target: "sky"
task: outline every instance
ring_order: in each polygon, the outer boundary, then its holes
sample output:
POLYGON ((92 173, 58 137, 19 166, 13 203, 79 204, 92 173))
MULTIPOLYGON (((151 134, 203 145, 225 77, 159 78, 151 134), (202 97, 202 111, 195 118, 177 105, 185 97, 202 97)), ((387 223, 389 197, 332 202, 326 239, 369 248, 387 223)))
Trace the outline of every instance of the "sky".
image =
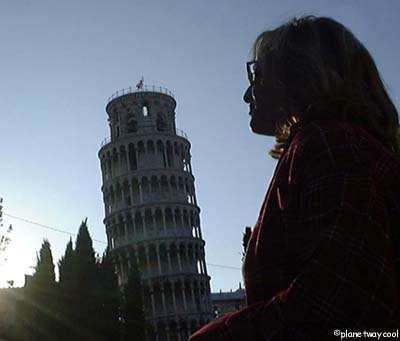
POLYGON ((195 178, 197 200, 201 210, 201 225, 212 291, 236 289, 242 280, 241 268, 242 236, 245 226, 254 226, 276 163, 267 153, 274 143, 274 138, 255 135, 249 130, 248 106, 241 99, 248 83, 244 63, 250 59, 250 48, 257 35, 267 29, 271 29, 293 17, 308 14, 329 16, 348 26, 372 53, 397 109, 400 102, 398 73, 400 57, 398 16, 400 12, 400 1, 364 1, 248 0, 201 1, 77 0, 0 0, 0 97, 0 195, 4 200, 4 225, 13 224, 12 240, 0 265, 0 286, 6 285, 6 280, 14 280, 17 286, 23 285, 25 273, 32 273, 43 238, 50 240, 55 264, 63 253, 71 235, 54 231, 10 216, 14 216, 75 234, 82 220, 86 218, 96 251, 101 254, 105 247, 104 211, 101 192, 101 172, 97 154, 102 140, 109 135, 105 107, 108 99, 116 90, 135 85, 143 75, 146 84, 166 87, 173 93, 177 102, 176 115, 177 128, 186 132, 191 143, 192 167, 195 178))

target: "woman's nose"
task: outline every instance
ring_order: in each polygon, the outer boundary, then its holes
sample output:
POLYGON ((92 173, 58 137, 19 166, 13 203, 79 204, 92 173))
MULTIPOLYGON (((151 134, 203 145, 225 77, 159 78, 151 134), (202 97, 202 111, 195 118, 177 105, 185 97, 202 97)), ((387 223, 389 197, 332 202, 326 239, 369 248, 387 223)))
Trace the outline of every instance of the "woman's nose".
POLYGON ((249 86, 244 94, 243 98, 244 102, 249 103, 247 104, 251 103, 252 99, 253 99, 252 96, 252 86, 249 86))

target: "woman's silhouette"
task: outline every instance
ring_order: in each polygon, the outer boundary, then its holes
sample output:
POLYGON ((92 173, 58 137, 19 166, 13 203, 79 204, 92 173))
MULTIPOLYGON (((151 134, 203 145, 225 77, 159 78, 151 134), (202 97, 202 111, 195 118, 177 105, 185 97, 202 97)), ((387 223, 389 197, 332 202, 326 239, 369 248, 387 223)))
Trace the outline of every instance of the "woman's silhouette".
POLYGON ((279 159, 258 218, 249 241, 243 267, 247 307, 240 311, 227 314, 205 326, 191 337, 190 341, 213 340, 340 340, 348 332, 391 332, 400 327, 399 315, 400 291, 399 275, 400 247, 400 167, 398 131, 399 125, 397 112, 385 89, 375 64, 368 51, 347 28, 332 19, 310 16, 292 20, 273 30, 262 33, 256 40, 253 51, 254 60, 246 64, 250 85, 243 98, 250 105, 251 128, 254 133, 276 137, 277 143, 269 155, 279 159))

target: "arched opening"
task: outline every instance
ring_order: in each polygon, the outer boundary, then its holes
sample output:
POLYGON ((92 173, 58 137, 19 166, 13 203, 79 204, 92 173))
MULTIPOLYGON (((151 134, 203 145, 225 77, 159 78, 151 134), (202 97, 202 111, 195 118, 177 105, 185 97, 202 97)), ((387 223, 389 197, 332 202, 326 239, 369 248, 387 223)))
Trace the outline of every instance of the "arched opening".
POLYGON ((151 210, 147 209, 145 211, 145 223, 146 231, 148 234, 149 235, 154 235, 155 228, 153 219, 151 210))
POLYGON ((129 160, 130 170, 136 170, 137 168, 137 162, 135 146, 133 144, 129 144, 128 153, 129 160))
POLYGON ((153 153, 155 152, 154 143, 153 141, 149 140, 147 143, 147 149, 148 153, 153 153))
POLYGON ((144 231, 143 230, 143 224, 142 217, 140 213, 141 212, 136 212, 135 215, 135 222, 136 232, 138 236, 143 236, 144 231))
POLYGON ((140 199, 140 192, 138 179, 136 177, 132 179, 132 191, 133 199, 132 197, 133 203, 139 203, 140 199))
POLYGON ((167 126, 166 121, 163 115, 159 114, 158 113, 156 123, 157 131, 161 131, 159 132, 165 131, 167 130, 167 126))
POLYGON ((151 182, 151 192, 154 193, 159 191, 159 187, 158 180, 156 176, 152 176, 151 179, 150 184, 151 182))
POLYGON ((174 160, 173 149, 169 141, 167 143, 166 153, 167 155, 167 163, 168 167, 174 167, 174 160))
POLYGON ((174 229, 173 222, 173 217, 172 210, 170 208, 166 208, 165 212, 166 224, 167 230, 172 230, 174 229))
POLYGON ((132 204, 130 194, 128 181, 126 179, 123 184, 123 192, 124 202, 126 206, 130 206, 132 204))
POLYGON ((162 234, 162 233, 164 229, 162 213, 161 209, 156 209, 155 213, 155 217, 156 223, 157 234, 162 234))
POLYGON ((130 133, 136 133, 137 131, 137 122, 135 118, 136 117, 131 117, 128 119, 127 126, 127 132, 130 133))
POLYGON ((161 192, 166 193, 168 192, 168 181, 166 176, 164 175, 162 175, 161 178, 161 192))
POLYGON ((142 113, 144 117, 147 117, 149 114, 148 106, 145 102, 145 104, 143 104, 142 109, 142 113))

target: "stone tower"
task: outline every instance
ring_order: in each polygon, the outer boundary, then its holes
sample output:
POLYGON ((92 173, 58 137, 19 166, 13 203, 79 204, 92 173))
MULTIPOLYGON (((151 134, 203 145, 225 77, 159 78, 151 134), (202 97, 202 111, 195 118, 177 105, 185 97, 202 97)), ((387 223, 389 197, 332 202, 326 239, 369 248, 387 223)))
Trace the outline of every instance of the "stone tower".
POLYGON ((120 286, 126 285, 129 269, 133 261, 137 261, 142 277, 143 296, 146 320, 151 326, 147 335, 149 340, 187 341, 189 335, 213 318, 210 296, 210 278, 207 273, 204 248, 205 243, 202 238, 199 215, 200 209, 197 205, 194 182, 191 165, 190 143, 185 133, 176 129, 175 120, 176 102, 171 92, 162 87, 146 86, 139 89, 130 88, 119 91, 109 98, 106 108, 110 130, 110 137, 104 140, 98 154, 100 158, 103 184, 102 189, 105 208, 105 224, 109 248, 115 262, 120 286))

